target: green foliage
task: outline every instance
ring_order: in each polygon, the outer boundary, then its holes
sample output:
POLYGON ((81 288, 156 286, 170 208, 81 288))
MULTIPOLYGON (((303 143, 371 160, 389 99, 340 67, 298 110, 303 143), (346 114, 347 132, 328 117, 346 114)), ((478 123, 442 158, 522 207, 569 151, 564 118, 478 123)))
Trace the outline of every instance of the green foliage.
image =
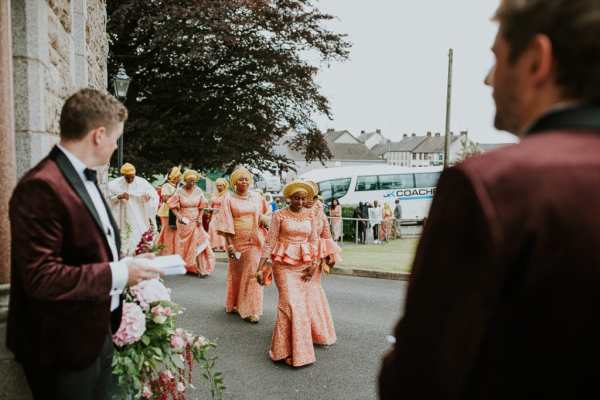
POLYGON ((126 104, 130 112, 124 138, 126 159, 145 171, 163 172, 173 165, 194 165, 203 170, 212 168, 228 170, 241 163, 254 167, 272 169, 276 166, 290 165, 290 161, 276 152, 275 147, 291 131, 298 133, 289 140, 290 147, 303 152, 308 160, 325 160, 331 156, 323 136, 314 123, 314 117, 320 114, 330 116, 330 105, 314 79, 321 65, 348 59, 350 45, 345 36, 327 29, 326 25, 335 17, 321 12, 310 0, 107 0, 108 29, 110 40, 109 75, 113 77, 122 63, 132 79, 126 104))

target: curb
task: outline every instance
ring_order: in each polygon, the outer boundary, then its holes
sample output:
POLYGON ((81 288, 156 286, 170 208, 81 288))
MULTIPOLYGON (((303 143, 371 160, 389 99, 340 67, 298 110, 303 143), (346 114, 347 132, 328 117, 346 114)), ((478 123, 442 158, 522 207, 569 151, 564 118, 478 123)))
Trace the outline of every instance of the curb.
POLYGON ((382 279, 392 280, 407 281, 409 280, 410 274, 408 273, 379 271, 359 269, 342 268, 334 267, 330 274, 333 274, 347 276, 351 276, 367 278, 382 279))
MULTIPOLYGON (((368 270, 363 269, 343 268, 335 267, 331 272, 331 274, 337 275, 379 279, 395 280, 404 281, 409 281, 410 273, 395 272, 391 272, 368 270)), ((228 260, 227 257, 216 257, 217 262, 227 263, 228 260)))

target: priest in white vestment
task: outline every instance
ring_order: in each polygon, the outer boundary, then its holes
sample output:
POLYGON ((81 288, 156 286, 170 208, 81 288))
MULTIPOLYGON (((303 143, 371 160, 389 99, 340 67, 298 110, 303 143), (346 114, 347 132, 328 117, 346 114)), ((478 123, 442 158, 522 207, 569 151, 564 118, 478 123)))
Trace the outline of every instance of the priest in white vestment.
POLYGON ((137 177, 135 167, 129 163, 125 163, 120 170, 122 177, 113 180, 108 184, 111 208, 121 232, 122 244, 122 252, 123 256, 133 255, 140 240, 144 232, 151 229, 156 233, 157 229, 156 224, 156 214, 159 202, 159 198, 155 189, 148 181, 141 177, 137 177))

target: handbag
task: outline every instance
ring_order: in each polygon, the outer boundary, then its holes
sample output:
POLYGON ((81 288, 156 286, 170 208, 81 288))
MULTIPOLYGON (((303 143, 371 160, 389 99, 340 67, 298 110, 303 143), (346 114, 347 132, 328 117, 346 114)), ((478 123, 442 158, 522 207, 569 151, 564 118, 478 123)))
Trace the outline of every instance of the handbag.
POLYGON ((177 218, 176 216, 171 209, 169 209, 168 214, 168 223, 169 227, 175 229, 178 227, 176 226, 177 218))

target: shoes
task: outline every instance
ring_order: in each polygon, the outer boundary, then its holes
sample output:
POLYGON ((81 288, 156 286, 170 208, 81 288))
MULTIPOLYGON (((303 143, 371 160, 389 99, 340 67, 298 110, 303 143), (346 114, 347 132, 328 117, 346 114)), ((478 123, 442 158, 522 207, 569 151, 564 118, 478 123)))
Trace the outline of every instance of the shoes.
POLYGON ((247 321, 254 324, 258 323, 260 318, 257 316, 252 315, 244 319, 247 321))

